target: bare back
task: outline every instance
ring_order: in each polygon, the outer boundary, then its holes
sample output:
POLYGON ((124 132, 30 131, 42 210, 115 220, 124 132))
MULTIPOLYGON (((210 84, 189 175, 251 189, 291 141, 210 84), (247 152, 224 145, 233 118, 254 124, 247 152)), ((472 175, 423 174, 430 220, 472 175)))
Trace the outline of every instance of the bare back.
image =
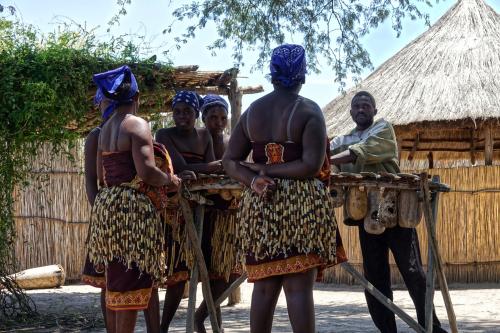
POLYGON ((302 141, 302 134, 306 124, 309 119, 314 113, 314 109, 315 103, 298 95, 291 97, 288 95, 280 95, 271 93, 253 103, 244 115, 244 120, 243 127, 246 135, 251 141, 260 142, 281 142, 292 141, 300 144, 302 141))

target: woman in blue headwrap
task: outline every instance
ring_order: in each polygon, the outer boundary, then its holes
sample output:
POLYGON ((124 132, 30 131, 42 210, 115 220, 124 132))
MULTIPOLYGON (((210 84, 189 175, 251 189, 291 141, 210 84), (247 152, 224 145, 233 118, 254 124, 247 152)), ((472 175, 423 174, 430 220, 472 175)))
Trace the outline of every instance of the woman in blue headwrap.
POLYGON ((209 94, 203 98, 203 104, 201 108, 202 120, 205 125, 205 127, 210 133, 212 137, 215 159, 220 160, 221 159, 229 141, 229 135, 223 134, 228 124, 228 103, 221 97, 217 95, 209 94))
MULTIPOLYGON (((128 66, 123 66, 114 70, 94 75, 93 79, 103 97, 103 118, 107 119, 99 134, 97 154, 97 173, 101 188, 95 197, 91 215, 88 248, 90 261, 95 265, 104 265, 106 272, 106 286, 107 328, 108 332, 133 332, 137 316, 137 310, 146 309, 151 299, 154 281, 162 278, 164 270, 163 255, 164 242, 162 225, 155 206, 147 193, 142 192, 131 184, 139 177, 143 183, 149 186, 174 190, 180 186, 180 180, 174 174, 164 172, 156 166, 151 132, 146 121, 136 116, 138 105, 138 89, 136 80, 128 66)), ((149 331, 158 331, 158 324, 149 331)))
MULTIPOLYGON (((205 128, 195 128, 195 123, 200 114, 200 109, 204 100, 194 91, 179 91, 174 97, 172 104, 174 127, 160 129, 156 135, 156 141, 165 145, 171 156, 175 173, 180 174, 184 172, 201 173, 208 174, 222 171, 221 160, 216 160, 214 154, 211 135, 205 128)), ((166 332, 182 298, 185 284, 189 277, 189 272, 185 260, 186 256, 183 247, 179 241, 179 237, 175 237, 171 231, 167 229, 167 243, 168 249, 167 264, 174 262, 178 265, 170 267, 166 283, 167 290, 161 323, 161 330, 166 332)))
POLYGON ((223 160, 224 167, 228 175, 248 186, 241 198, 239 215, 238 238, 246 258, 245 263, 249 282, 254 282, 250 316, 250 331, 256 333, 271 332, 274 311, 281 288, 285 292, 289 317, 294 332, 309 333, 315 332, 313 285, 323 269, 343 260, 343 251, 337 251, 336 222, 332 204, 326 184, 329 178, 326 128, 322 112, 316 103, 299 95, 300 88, 305 81, 306 65, 304 49, 298 45, 285 44, 273 50, 270 68, 274 91, 255 101, 241 117, 233 132, 223 160), (245 162, 251 152, 254 163, 245 162))

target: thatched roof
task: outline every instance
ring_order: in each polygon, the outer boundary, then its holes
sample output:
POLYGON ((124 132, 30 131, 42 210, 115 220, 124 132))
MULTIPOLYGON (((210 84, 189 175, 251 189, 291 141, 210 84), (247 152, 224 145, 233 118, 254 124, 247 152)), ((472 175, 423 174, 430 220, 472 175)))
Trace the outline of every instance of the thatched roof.
MULTIPOLYGON (((168 68, 154 64, 150 66, 147 77, 136 75, 141 88, 140 105, 140 115, 149 120, 160 112, 168 112, 174 95, 178 90, 194 90, 201 94, 205 94, 210 93, 222 95, 229 95, 232 89, 236 89, 242 94, 250 94, 264 91, 262 86, 248 87, 238 87, 237 81, 238 69, 234 68, 223 71, 199 71, 197 65, 168 68), (154 89, 148 89, 148 85, 154 85, 154 89)), ((86 133, 99 124, 101 120, 97 110, 92 109, 87 113, 83 122, 80 126, 73 124, 69 126, 82 133, 86 133)), ((95 92, 95 85, 89 91, 89 100, 93 99, 95 92)), ((135 65, 129 65, 133 68, 135 65)))
POLYGON ((388 60, 357 86, 336 98, 323 108, 329 135, 334 136, 344 133, 354 126, 349 113, 351 99, 356 91, 366 90, 372 93, 377 100, 378 114, 398 127, 427 129, 431 126, 445 126, 449 128, 456 123, 460 128, 466 123, 476 127, 476 123, 486 119, 500 119, 500 40, 500 16, 482 0, 459 0, 448 12, 427 31, 388 60))

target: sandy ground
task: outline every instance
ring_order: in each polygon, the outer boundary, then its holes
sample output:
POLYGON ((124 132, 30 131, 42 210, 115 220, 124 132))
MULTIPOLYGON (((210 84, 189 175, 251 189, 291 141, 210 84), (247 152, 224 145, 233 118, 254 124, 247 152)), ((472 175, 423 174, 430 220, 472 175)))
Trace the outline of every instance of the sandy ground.
MULTIPOLYGON (((37 290, 28 292, 36 303, 39 311, 45 317, 43 325, 35 328, 32 324, 9 332, 105 332, 99 306, 99 289, 83 285, 71 285, 56 289, 37 290), (44 325, 51 328, 40 328, 44 325)), ((345 286, 317 284, 314 291, 317 332, 377 332, 368 313, 362 289, 356 286, 345 286)), ((455 285, 450 288, 460 332, 500 332, 500 285, 496 284, 491 285, 482 284, 478 285, 455 285)), ((222 306, 224 332, 249 332, 249 311, 252 289, 252 284, 243 283, 241 291, 242 302, 234 307, 222 306)), ((284 294, 282 293, 279 299, 274 318, 273 332, 292 332, 288 319, 284 294)), ((399 289, 394 292, 395 303, 415 318, 412 302, 406 290, 399 289)), ((187 298, 182 302, 169 332, 185 332, 187 298)), ((435 298, 436 311, 445 329, 449 329, 444 303, 438 291, 435 298)), ((146 332, 144 319, 140 313, 135 332, 146 332)), ((403 332, 412 332, 404 322, 397 319, 398 331, 403 332)), ((198 289, 197 304, 202 299, 201 284, 198 289)), ((160 306, 163 306, 164 290, 160 290, 160 306)))

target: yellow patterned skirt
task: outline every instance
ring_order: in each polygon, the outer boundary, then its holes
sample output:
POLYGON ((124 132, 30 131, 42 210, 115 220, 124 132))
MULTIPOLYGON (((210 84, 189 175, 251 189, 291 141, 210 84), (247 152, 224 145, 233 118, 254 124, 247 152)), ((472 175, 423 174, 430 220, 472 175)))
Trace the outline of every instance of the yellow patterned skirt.
POLYGON ((147 196, 127 186, 114 186, 101 188, 97 196, 92 210, 90 222, 90 232, 88 244, 88 254, 90 262, 95 266, 104 265, 106 269, 106 301, 107 307, 113 310, 137 310, 147 308, 151 294, 153 282, 159 280, 164 276, 165 268, 165 259, 163 226, 155 207, 147 196))

